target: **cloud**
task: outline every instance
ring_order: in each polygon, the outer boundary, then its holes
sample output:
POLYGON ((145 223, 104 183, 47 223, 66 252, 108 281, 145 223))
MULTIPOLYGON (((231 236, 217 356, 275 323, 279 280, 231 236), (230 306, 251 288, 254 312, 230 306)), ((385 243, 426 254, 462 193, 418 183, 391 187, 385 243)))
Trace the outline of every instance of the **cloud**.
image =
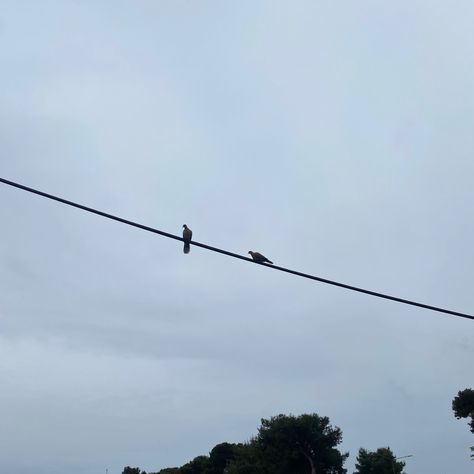
MULTIPOLYGON (((278 264, 370 289, 471 313, 474 306, 471 288, 474 226, 469 218, 472 199, 472 69, 465 59, 471 57, 472 6, 406 1, 388 6, 369 1, 337 6, 302 2, 289 8, 286 3, 144 2, 52 2, 20 9, 16 2, 6 2, 0 20, 5 73, 0 78, 3 94, 0 118, 2 176, 176 234, 186 222, 197 240, 244 254, 249 250, 261 251, 278 264)), ((18 474, 34 472, 88 474, 100 470, 119 473, 124 465, 139 465, 146 470, 181 464, 222 441, 243 441, 256 432, 260 418, 282 413, 318 412, 342 428, 352 467, 358 448, 390 445, 397 455, 415 454, 408 467, 421 472, 469 472, 468 431, 454 419, 449 407, 454 394, 471 383, 469 322, 314 283, 194 248, 185 256, 177 243, 2 186, 0 208, 3 223, 0 244, 0 372, 3 382, 1 413, 6 429, 0 450, 0 470, 18 474)))

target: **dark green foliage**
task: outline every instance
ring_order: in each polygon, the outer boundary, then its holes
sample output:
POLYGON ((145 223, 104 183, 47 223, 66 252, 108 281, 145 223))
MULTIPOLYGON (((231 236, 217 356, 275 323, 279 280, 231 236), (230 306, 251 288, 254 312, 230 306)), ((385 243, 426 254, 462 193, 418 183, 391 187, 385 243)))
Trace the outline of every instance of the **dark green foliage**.
POLYGON ((128 466, 123 469, 122 474, 146 474, 145 471, 141 471, 139 467, 131 468, 133 467, 128 466))
POLYGON ((198 456, 188 463, 182 466, 179 470, 179 474, 205 474, 207 469, 209 466, 209 456, 198 456))
POLYGON ((231 462, 236 459, 237 455, 238 446, 237 445, 224 442, 215 446, 211 451, 209 455, 209 459, 208 468, 206 469, 205 474, 223 474, 226 467, 231 462))
POLYGON ((454 412, 456 418, 471 418, 469 425, 471 430, 474 434, 474 389, 466 389, 462 391, 459 391, 457 396, 453 400, 452 404, 452 408, 454 412))
POLYGON ((181 474, 180 468, 176 467, 171 467, 173 468, 166 468, 161 470, 157 473, 148 473, 151 474, 181 474))
POLYGON ((272 474, 270 467, 266 465, 260 447, 255 439, 251 439, 248 443, 236 445, 236 457, 228 466, 224 474, 272 474))
POLYGON ((358 454, 355 474, 402 474, 405 463, 397 461, 395 456, 392 452, 390 448, 380 448, 373 452, 368 451, 363 448, 360 449, 358 454))
POLYGON ((342 466, 349 454, 341 454, 335 447, 342 442, 342 431, 337 427, 332 427, 329 423, 329 418, 320 416, 316 414, 306 414, 297 417, 293 416, 279 415, 268 420, 262 419, 256 441, 262 452, 262 456, 266 465, 270 467, 271 472, 277 474, 294 474, 295 472, 313 474, 343 474, 347 472, 342 466))
POLYGON ((146 472, 145 471, 141 471, 139 467, 131 468, 133 467, 128 466, 123 469, 122 474, 146 474, 146 472))

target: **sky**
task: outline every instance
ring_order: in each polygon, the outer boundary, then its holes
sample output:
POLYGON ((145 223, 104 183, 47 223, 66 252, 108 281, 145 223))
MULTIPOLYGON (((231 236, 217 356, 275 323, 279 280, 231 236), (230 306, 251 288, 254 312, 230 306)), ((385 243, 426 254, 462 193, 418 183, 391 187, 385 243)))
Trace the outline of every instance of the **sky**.
MULTIPOLYGON (((178 235, 186 222, 197 241, 243 254, 256 249, 281 266, 461 312, 474 314, 474 222, 472 218, 474 159, 474 3, 469 0, 328 1, 56 0, 1 0, 0 5, 0 176, 178 235)), ((407 455, 407 474, 467 474, 473 471, 468 451, 474 440, 465 420, 455 420, 450 403, 459 390, 474 386, 474 322, 339 289, 193 247, 185 256, 180 243, 0 185, 0 381, 0 471, 12 474, 120 474, 126 464, 151 471, 183 464, 221 442, 243 442, 256 433, 261 419, 280 414, 319 413, 343 430, 342 450, 351 452, 346 466, 352 473, 358 449, 390 446, 398 457, 407 455)))

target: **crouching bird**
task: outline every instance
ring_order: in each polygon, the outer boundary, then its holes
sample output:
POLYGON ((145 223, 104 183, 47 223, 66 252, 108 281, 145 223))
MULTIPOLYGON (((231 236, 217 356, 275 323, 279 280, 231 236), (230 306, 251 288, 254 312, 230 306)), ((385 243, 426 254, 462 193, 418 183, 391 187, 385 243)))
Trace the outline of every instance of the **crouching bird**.
POLYGON ((192 233, 191 229, 188 228, 186 224, 184 224, 183 227, 183 235, 184 245, 183 252, 186 254, 190 252, 190 244, 192 237, 192 233))
POLYGON ((273 262, 267 259, 265 256, 258 252, 249 251, 248 253, 249 253, 254 261, 258 263, 266 263, 273 264, 273 262))

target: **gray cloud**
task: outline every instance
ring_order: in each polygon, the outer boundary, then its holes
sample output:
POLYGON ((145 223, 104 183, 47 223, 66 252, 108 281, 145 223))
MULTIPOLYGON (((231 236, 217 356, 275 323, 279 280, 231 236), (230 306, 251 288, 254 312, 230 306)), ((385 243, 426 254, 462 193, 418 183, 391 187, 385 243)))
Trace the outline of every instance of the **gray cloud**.
MULTIPOLYGON (((303 1, 290 6, 282 2, 44 2, 4 2, 0 18, 1 100, 0 116, 1 166, 4 177, 178 234, 183 223, 189 224, 197 240, 241 253, 258 249, 278 264, 383 292, 472 313, 474 304, 471 290, 474 228, 471 218, 473 160, 472 27, 474 12, 471 3, 403 2, 386 6, 370 0, 339 6, 303 1)), ((343 429, 351 469, 358 449, 390 445, 398 455, 415 454, 407 463, 407 472, 470 473, 468 427, 453 417, 449 404, 458 390, 472 385, 472 334, 469 322, 351 293, 235 261, 194 247, 186 257, 177 243, 2 187, 0 213, 3 223, 0 244, 0 337, 1 417, 0 470, 14 474, 120 472, 124 465, 139 465, 147 471, 180 464, 224 441, 242 441, 254 434, 261 418, 280 413, 319 412, 343 429)))

